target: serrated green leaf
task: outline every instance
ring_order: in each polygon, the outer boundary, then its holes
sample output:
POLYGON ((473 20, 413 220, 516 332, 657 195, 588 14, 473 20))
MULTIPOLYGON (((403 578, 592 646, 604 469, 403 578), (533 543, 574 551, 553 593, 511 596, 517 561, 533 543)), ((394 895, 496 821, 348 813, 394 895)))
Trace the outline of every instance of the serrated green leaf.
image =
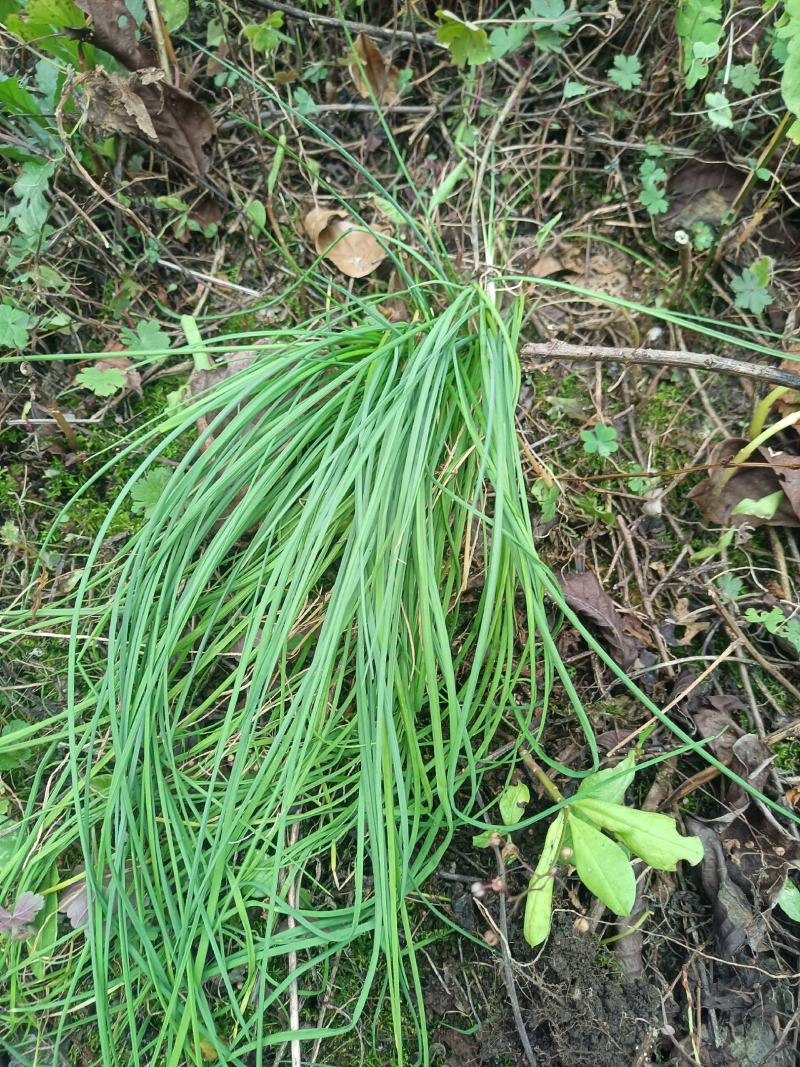
POLYGON ((776 903, 784 912, 788 916, 796 922, 800 922, 800 890, 788 877, 780 894, 777 899, 776 903))
POLYGON ((612 66, 608 71, 608 78, 621 89, 628 91, 639 85, 642 80, 641 63, 637 55, 629 56, 618 54, 614 58, 612 66))
POLYGON ((708 119, 716 127, 725 129, 733 127, 733 112, 727 97, 723 92, 711 92, 706 94, 705 99, 705 105, 708 110, 708 119))
POLYGON ((158 322, 151 320, 143 320, 138 322, 135 331, 123 326, 120 337, 127 350, 133 352, 159 352, 170 348, 171 342, 167 333, 162 330, 158 322))
POLYGON ((157 467, 138 480, 131 489, 132 510, 134 514, 140 514, 147 518, 152 514, 171 476, 171 472, 167 468, 157 467))
POLYGON ((651 215, 656 215, 665 213, 668 209, 668 202, 665 195, 660 189, 647 187, 640 192, 638 199, 651 215))
POLYGON ((632 750, 616 767, 603 769, 590 775, 581 781, 576 793, 578 797, 598 799, 621 804, 628 788, 632 783, 635 777, 635 754, 632 750))
MULTIPOLYGON (((578 875, 585 886, 615 914, 623 916, 629 915, 634 905, 636 894, 636 880, 629 858, 621 847, 595 827, 570 811, 568 815, 568 823, 571 835, 574 861, 578 875)), ((587 801, 580 805, 589 804, 594 802, 587 801)))
POLYGON ((489 36, 489 42, 491 50, 491 58, 496 60, 517 49, 521 46, 529 35, 531 29, 530 25, 520 21, 507 26, 495 28, 489 36))
POLYGON ((81 370, 76 376, 76 384, 88 389, 98 397, 108 397, 123 389, 126 383, 125 370, 118 368, 106 368, 88 367, 81 370))
POLYGON ((27 346, 29 339, 29 329, 34 321, 28 313, 20 309, 7 304, 0 304, 0 348, 21 349, 27 346))
POLYGON ((555 880, 550 872, 557 862, 566 823, 566 812, 562 809, 557 815, 548 830, 543 848, 528 887, 523 928, 525 939, 533 948, 547 940, 550 932, 552 916, 552 900, 555 880))
POLYGON ((19 202, 11 207, 8 214, 15 222, 20 232, 28 236, 38 236, 47 219, 49 208, 46 196, 50 181, 55 171, 56 166, 55 162, 43 163, 38 162, 34 163, 24 163, 21 171, 12 188, 19 202))
POLYGON ((750 62, 744 64, 733 64, 730 68, 729 75, 731 85, 738 91, 748 95, 754 92, 760 83, 760 76, 757 68, 754 63, 750 62))
POLYGON ((751 266, 744 269, 740 276, 736 276, 731 279, 731 287, 736 295, 735 304, 742 309, 751 311, 755 314, 760 314, 773 302, 772 297, 763 282, 764 274, 760 263, 768 257, 761 257, 761 259, 751 266))
POLYGON ((492 50, 487 33, 484 29, 462 20, 448 11, 439 10, 436 15, 445 22, 437 31, 437 41, 447 47, 455 64, 460 68, 467 64, 471 66, 481 65, 492 58, 492 50))
POLYGON ((505 787, 498 800, 498 804, 502 823, 508 826, 514 825, 520 821, 525 808, 530 799, 530 792, 528 787, 523 781, 505 787))
POLYGON ((23 720, 14 719, 7 722, 0 733, 0 770, 9 770, 17 768, 24 763, 29 750, 27 746, 21 746, 19 742, 15 745, 14 740, 14 735, 27 727, 27 723, 23 720))
POLYGON ((699 838, 680 836, 674 819, 661 813, 647 812, 602 800, 586 798, 575 802, 574 807, 598 826, 613 833, 635 854, 656 869, 675 870, 678 861, 684 859, 693 865, 699 863, 703 856, 703 847, 699 838))

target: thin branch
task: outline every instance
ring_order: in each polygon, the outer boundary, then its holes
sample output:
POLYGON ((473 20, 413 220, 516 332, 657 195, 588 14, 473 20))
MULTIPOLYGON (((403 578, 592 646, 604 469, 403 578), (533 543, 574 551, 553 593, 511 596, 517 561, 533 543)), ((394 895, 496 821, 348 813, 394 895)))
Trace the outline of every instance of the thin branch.
POLYGON ((705 370, 744 377, 767 383, 787 386, 794 389, 800 389, 800 375, 780 369, 714 355, 665 350, 573 345, 555 340, 550 342, 527 344, 522 347, 520 354, 523 370, 536 370, 545 359, 560 359, 578 362, 616 362, 626 365, 643 364, 705 370))
POLYGON ((443 47, 437 40, 434 34, 398 30, 380 27, 332 16, 323 15, 275 0, 252 0, 255 5, 264 9, 278 11, 290 17, 304 20, 312 23, 339 28, 345 27, 352 33, 363 33, 375 37, 437 47, 443 47))

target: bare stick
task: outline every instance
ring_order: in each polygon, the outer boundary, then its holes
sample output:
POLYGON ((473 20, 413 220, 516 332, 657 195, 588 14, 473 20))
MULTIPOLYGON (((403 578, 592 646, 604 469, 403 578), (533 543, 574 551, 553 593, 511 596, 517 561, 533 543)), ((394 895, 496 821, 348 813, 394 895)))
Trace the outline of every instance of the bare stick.
POLYGON ((800 375, 775 368, 714 355, 665 350, 573 345, 555 340, 550 342, 527 344, 522 347, 520 354, 523 370, 535 370, 547 359, 560 359, 578 362, 616 362, 626 365, 643 364, 705 370, 740 376, 767 383, 787 386, 794 389, 800 389, 800 375))
POLYGON ((266 9, 281 12, 291 17, 308 21, 312 23, 339 28, 345 27, 353 33, 363 33, 386 39, 395 39, 412 43, 443 47, 436 39, 435 35, 430 33, 419 33, 384 28, 363 23, 320 14, 274 0, 253 0, 256 6, 266 9))

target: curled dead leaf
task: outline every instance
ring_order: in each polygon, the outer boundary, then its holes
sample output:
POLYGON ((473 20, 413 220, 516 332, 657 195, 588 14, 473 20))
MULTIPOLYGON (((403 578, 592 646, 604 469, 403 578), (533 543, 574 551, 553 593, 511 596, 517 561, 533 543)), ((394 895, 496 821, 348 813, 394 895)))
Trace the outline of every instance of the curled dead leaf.
POLYGON ((143 99, 136 91, 137 84, 150 84, 164 78, 163 72, 155 68, 147 68, 128 77, 99 67, 87 75, 83 84, 89 99, 88 119, 96 127, 104 131, 138 135, 143 134, 156 142, 158 138, 152 119, 143 99))
POLYGON ((591 570, 581 574, 572 574, 562 579, 561 584, 567 604, 579 615, 596 627, 607 645, 609 651, 624 669, 634 664, 641 646, 640 642, 633 639, 626 631, 622 617, 608 594, 604 590, 597 576, 591 570))
POLYGON ((121 0, 81 0, 79 7, 92 18, 91 43, 110 54, 131 73, 128 77, 99 69, 84 75, 80 80, 90 93, 89 118, 99 129, 142 136, 155 143, 194 174, 203 175, 209 167, 203 148, 216 131, 216 124, 208 109, 184 90, 169 84, 158 66, 155 54, 137 41, 135 20, 121 0))
POLYGON ((348 277, 355 278, 365 277, 374 271, 388 254, 372 234, 389 232, 377 227, 371 232, 363 228, 357 228, 353 219, 343 210, 314 208, 305 215, 304 227, 318 254, 323 255, 348 277))
POLYGON ((76 930, 81 929, 86 926, 88 918, 88 890, 85 873, 83 871, 80 878, 72 885, 62 892, 59 898, 58 911, 66 916, 72 928, 76 930))
POLYGON ((352 62, 349 67, 350 75, 360 96, 365 99, 375 96, 379 104, 390 106, 398 102, 400 97, 397 87, 399 74, 397 68, 389 64, 375 44, 366 34, 360 33, 355 40, 354 49, 359 62, 352 62))

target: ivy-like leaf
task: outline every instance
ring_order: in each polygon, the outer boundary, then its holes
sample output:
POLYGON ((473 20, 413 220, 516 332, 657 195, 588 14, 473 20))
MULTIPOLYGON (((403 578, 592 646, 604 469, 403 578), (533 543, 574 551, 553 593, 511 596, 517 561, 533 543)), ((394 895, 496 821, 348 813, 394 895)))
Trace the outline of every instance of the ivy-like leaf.
POLYGON ((104 369, 93 366, 81 370, 76 376, 75 383, 88 389, 98 397, 110 397, 124 388, 126 379, 124 370, 119 368, 110 368, 104 369))
MULTIPOLYGON (((731 287, 736 295, 735 300, 736 306, 760 315, 773 301, 768 289, 768 278, 765 285, 764 271, 760 269, 760 260, 751 266, 744 268, 741 275, 733 277, 731 281, 731 287)), ((761 257, 763 261, 768 257, 761 257)))
POLYGON ((484 29, 462 20, 448 11, 439 10, 436 15, 445 22, 437 31, 437 40, 447 47, 456 66, 461 67, 466 65, 477 66, 487 62, 492 56, 492 50, 487 33, 484 29))
POLYGON ((641 62, 637 56, 629 56, 618 54, 614 58, 612 66, 608 72, 609 79, 622 89, 628 92, 642 82, 641 62))
POLYGON ((489 42, 491 49, 491 58, 496 60, 518 49, 529 35, 531 27, 525 21, 518 21, 507 26, 497 27, 489 36, 489 42))
POLYGON ((652 867, 661 870, 675 870, 678 861, 684 859, 694 866, 703 858, 703 846, 699 838, 680 836, 674 819, 661 813, 647 812, 602 800, 586 798, 575 802, 575 808, 597 825, 613 833, 634 853, 652 867))
POLYGON ((629 915, 634 905, 636 893, 636 880, 629 858, 621 847, 595 827, 569 811, 568 820, 577 872, 583 884, 615 914, 623 916, 629 915))
POLYGON ((733 64, 730 69, 729 75, 731 85, 740 92, 747 95, 753 93, 760 83, 760 76, 757 68, 754 63, 750 62, 744 64, 733 64))
POLYGON ((533 947, 543 943, 549 936, 552 918, 552 899, 555 880, 551 872, 557 861, 566 823, 566 812, 562 809, 557 815, 547 832, 544 845, 534 872, 530 880, 526 900, 523 930, 526 941, 533 947))
POLYGON ((151 351, 161 351, 170 348, 171 342, 167 333, 163 331, 157 321, 147 320, 138 321, 135 331, 123 326, 120 336, 128 351, 138 352, 151 351))

